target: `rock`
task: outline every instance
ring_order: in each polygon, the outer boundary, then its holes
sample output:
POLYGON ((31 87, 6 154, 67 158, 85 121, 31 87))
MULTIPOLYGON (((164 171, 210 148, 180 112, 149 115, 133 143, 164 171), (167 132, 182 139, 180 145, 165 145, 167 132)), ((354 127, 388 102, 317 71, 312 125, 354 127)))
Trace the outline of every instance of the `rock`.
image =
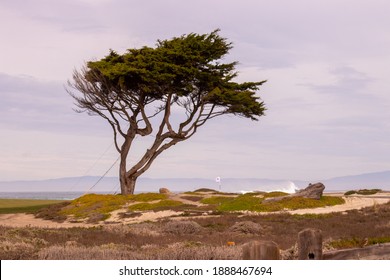
POLYGON ((297 196, 307 198, 315 199, 319 200, 321 197, 325 188, 325 186, 321 183, 316 183, 314 184, 308 184, 310 185, 306 188, 302 190, 300 190, 296 193, 291 196, 297 196))
POLYGON ((171 192, 169 189, 165 188, 160 188, 159 191, 160 194, 170 194, 171 192))

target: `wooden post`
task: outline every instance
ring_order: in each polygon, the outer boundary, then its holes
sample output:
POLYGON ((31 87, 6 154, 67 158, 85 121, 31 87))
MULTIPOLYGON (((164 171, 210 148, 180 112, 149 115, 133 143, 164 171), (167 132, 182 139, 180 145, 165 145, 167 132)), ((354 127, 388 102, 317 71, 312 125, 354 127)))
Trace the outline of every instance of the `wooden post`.
POLYGON ((280 251, 278 246, 275 242, 269 241, 252 241, 243 245, 243 260, 279 260, 280 258, 280 251))
POLYGON ((320 230, 316 229, 306 229, 299 232, 298 237, 298 259, 301 260, 319 260, 323 259, 322 252, 322 233, 320 230))

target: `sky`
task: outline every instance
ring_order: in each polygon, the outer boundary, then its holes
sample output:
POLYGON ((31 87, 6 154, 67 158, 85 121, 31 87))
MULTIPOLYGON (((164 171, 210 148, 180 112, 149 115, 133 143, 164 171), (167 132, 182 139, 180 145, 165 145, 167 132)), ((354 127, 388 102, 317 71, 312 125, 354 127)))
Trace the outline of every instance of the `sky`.
MULTIPOLYGON (((85 62, 102 58, 112 49, 121 54, 131 47, 155 46, 157 39, 168 39, 190 33, 208 34, 219 27, 221 36, 233 43, 233 48, 225 60, 238 62, 238 82, 268 80, 257 93, 267 106, 266 115, 255 122, 248 119, 226 116, 212 120, 204 126, 189 140, 178 144, 161 155, 143 176, 153 178, 261 178, 291 180, 317 180, 341 176, 389 170, 390 148, 390 16, 390 2, 385 0, 330 0, 324 1, 306 0, 286 1, 250 0, 234 1, 212 0, 183 1, 177 0, 56 0, 1 0, 0 5, 0 181, 17 180, 32 180, 90 175, 103 175, 117 159, 118 154, 114 148, 111 128, 102 118, 75 113, 73 101, 66 91, 67 81, 71 79, 73 71, 83 66, 85 62)), ((142 154, 148 143, 147 139, 137 138, 138 143, 128 163, 142 154)), ((115 166, 107 175, 115 177, 119 169, 115 166)))

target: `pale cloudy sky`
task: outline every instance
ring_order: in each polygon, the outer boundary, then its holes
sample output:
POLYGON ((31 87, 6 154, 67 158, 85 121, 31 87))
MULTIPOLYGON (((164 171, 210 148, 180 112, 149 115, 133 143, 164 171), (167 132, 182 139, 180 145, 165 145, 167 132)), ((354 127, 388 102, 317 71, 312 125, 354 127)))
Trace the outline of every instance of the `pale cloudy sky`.
MULTIPOLYGON (((153 46, 157 39, 166 39, 188 33, 208 33, 220 27, 222 36, 227 38, 235 44, 226 60, 239 61, 240 81, 269 80, 258 92, 268 107, 267 115, 258 122, 230 117, 216 119, 207 124, 191 139, 177 145, 158 158, 145 177, 240 177, 314 180, 390 169, 390 2, 386 0, 302 0, 290 1, 247 0, 235 1, 213 0, 182 1, 177 0, 8 0, 1 0, 0 5, 0 132, 0 180, 25 180, 87 175, 102 175, 118 157, 112 145, 111 127, 100 118, 75 113, 72 99, 67 94, 64 88, 74 68, 79 68, 85 61, 103 58, 110 48, 122 53, 128 48, 136 48, 145 45, 153 46)), ((146 143, 143 139, 135 154, 140 154, 146 143)), ((118 171, 115 167, 108 175, 115 176, 118 171)))

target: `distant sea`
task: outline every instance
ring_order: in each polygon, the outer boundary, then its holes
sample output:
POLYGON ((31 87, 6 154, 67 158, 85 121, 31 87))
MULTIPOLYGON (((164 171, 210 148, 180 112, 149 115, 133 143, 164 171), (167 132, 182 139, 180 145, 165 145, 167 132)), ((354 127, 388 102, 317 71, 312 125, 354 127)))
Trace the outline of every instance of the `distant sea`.
MULTIPOLYGON (((27 199, 48 200, 72 200, 81 196, 85 194, 85 192, 0 192, 0 198, 7 199, 27 199)), ((103 193, 101 194, 105 194, 107 193, 103 193)))

